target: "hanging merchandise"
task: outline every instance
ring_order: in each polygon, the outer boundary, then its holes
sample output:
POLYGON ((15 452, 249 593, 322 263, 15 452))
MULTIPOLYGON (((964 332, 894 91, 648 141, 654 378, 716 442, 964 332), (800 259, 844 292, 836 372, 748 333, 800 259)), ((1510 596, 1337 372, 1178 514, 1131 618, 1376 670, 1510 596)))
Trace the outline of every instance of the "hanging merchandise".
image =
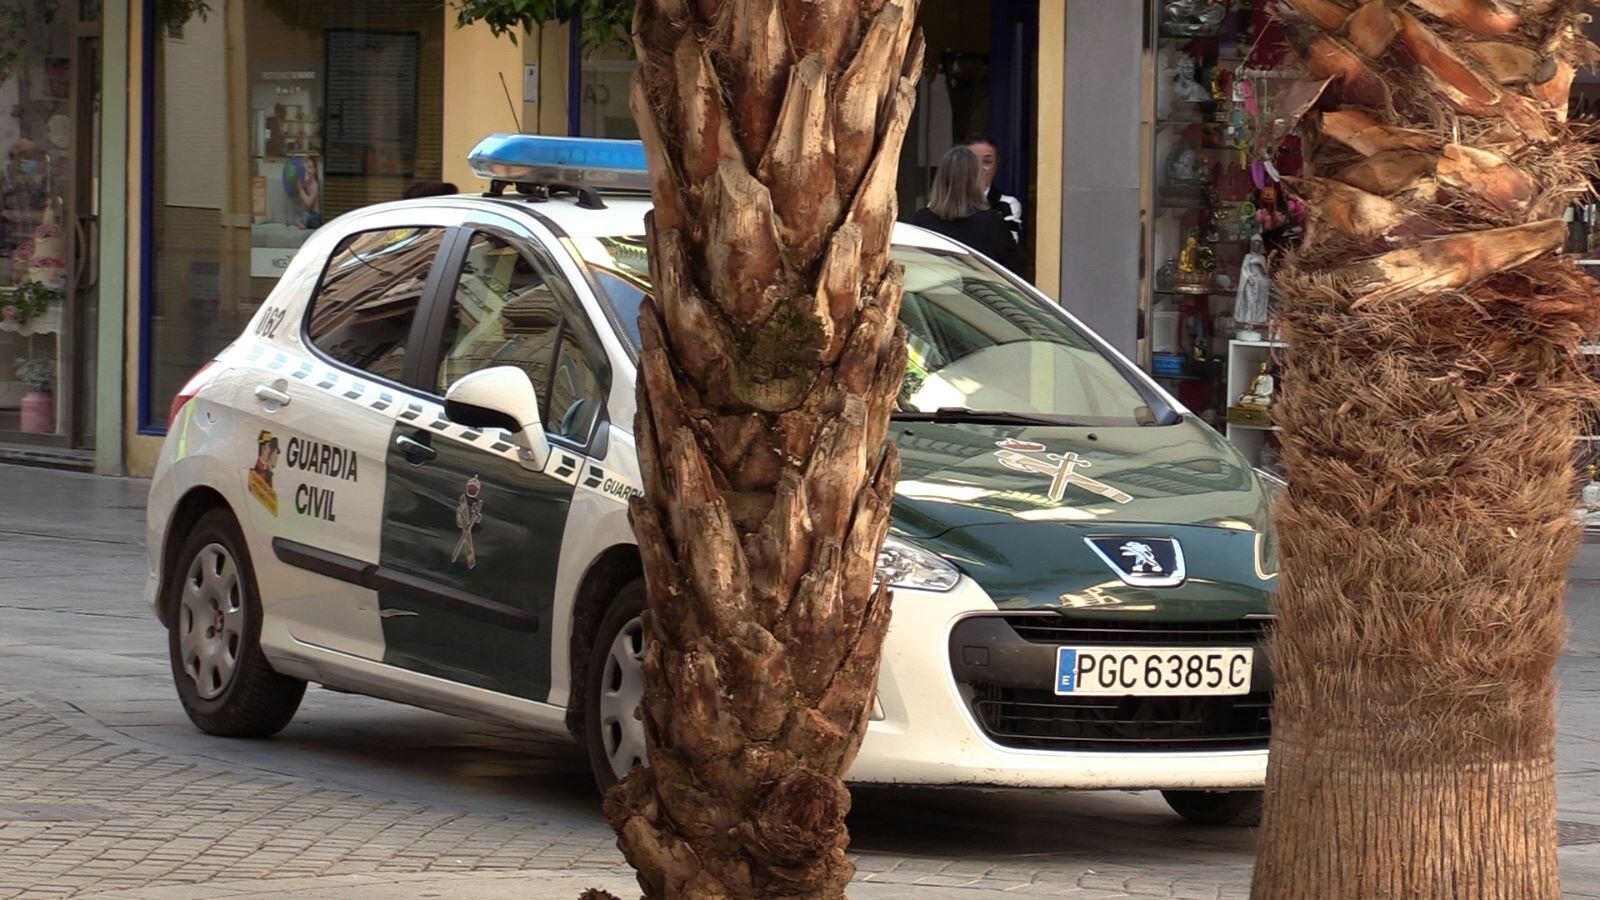
POLYGON ((1168 260, 1154 271, 1146 306, 1145 349, 1151 370, 1181 402, 1226 431, 1249 459, 1264 462, 1275 452, 1270 411, 1275 382, 1270 273, 1273 255, 1290 250, 1304 227, 1304 209, 1288 190, 1290 179, 1302 173, 1301 149, 1293 127, 1327 87, 1327 81, 1302 78, 1281 24, 1274 22, 1266 0, 1160 0, 1151 9, 1159 25, 1155 110, 1150 153, 1160 202, 1149 218, 1148 251, 1155 260, 1168 260), (1174 317, 1179 347, 1171 348, 1174 317))

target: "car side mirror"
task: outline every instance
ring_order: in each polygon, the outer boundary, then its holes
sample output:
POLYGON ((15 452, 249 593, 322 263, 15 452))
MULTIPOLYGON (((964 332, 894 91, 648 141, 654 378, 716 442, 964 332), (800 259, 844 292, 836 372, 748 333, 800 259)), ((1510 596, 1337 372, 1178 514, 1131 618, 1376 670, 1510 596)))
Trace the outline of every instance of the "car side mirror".
POLYGON ((522 459, 541 469, 549 456, 549 446, 542 424, 536 390, 525 372, 516 366, 495 366, 468 374, 450 385, 445 398, 445 415, 451 421, 471 428, 499 428, 511 433, 523 452, 522 459))

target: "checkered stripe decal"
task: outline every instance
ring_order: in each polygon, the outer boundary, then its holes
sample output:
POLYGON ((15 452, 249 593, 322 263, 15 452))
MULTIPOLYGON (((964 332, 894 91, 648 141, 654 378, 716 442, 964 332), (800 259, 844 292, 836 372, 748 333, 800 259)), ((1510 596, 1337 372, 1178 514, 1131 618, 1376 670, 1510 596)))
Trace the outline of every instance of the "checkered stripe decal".
MULTIPOLYGON (((245 351, 244 361, 250 365, 270 357, 266 368, 276 371, 287 371, 296 380, 348 402, 361 404, 392 419, 475 446, 485 451, 517 460, 519 451, 508 432, 500 429, 485 430, 458 425, 444 418, 442 405, 412 398, 400 397, 388 390, 335 369, 321 360, 306 358, 292 351, 284 352, 274 346, 256 342, 245 351)), ((639 491, 632 481, 578 453, 553 447, 544 472, 567 484, 601 494, 619 502, 626 502, 627 494, 639 491)))

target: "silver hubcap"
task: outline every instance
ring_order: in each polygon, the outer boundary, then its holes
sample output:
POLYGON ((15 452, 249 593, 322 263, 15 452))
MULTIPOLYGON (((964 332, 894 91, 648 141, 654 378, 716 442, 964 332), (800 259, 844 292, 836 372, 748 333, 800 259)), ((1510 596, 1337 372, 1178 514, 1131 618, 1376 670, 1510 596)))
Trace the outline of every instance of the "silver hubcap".
POLYGON ((192 562, 183 586, 178 627, 183 669, 193 681, 202 699, 214 699, 226 690, 234 673, 241 648, 244 617, 240 580, 236 564, 225 547, 216 542, 202 548, 192 562))
POLYGON ((617 778, 624 778, 636 763, 646 763, 646 750, 644 728, 641 718, 643 635, 641 620, 636 617, 626 623, 613 641, 605 661, 602 673, 599 703, 601 737, 604 751, 617 778))

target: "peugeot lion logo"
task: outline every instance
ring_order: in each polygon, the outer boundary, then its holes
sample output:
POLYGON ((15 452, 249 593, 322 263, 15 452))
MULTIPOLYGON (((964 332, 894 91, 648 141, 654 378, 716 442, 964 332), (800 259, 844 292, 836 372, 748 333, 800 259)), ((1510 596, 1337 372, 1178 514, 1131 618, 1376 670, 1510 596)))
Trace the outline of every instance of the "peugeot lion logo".
POLYGON ((1183 552, 1177 540, 1166 537, 1125 536, 1099 536, 1083 538, 1089 547, 1124 584, 1137 587, 1175 587, 1184 583, 1187 577, 1183 552))
POLYGON ((1130 570, 1130 574, 1141 574, 1146 572, 1159 573, 1165 571, 1155 556, 1155 552, 1148 544, 1134 541, 1130 541, 1123 544, 1120 549, 1120 555, 1132 560, 1133 564, 1130 570))

